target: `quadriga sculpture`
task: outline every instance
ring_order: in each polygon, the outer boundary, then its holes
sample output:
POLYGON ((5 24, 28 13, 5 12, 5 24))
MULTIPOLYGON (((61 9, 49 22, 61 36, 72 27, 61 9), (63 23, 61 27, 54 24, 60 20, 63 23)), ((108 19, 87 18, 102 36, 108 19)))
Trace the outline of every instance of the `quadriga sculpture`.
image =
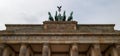
POLYGON ((66 11, 63 12, 63 15, 61 15, 60 11, 61 13, 61 7, 63 6, 57 6, 58 10, 58 12, 56 11, 54 18, 52 16, 50 12, 48 12, 50 22, 51 21, 72 21, 73 19, 73 12, 71 12, 69 17, 68 18, 67 20, 66 17, 66 11), (59 15, 58 13, 59 11, 59 15))

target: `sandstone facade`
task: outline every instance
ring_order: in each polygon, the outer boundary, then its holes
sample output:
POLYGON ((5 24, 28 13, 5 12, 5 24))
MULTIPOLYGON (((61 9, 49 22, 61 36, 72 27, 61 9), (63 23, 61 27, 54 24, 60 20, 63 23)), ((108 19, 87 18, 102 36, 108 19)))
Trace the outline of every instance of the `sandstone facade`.
POLYGON ((43 24, 6 24, 6 30, 0 31, 0 56, 120 56, 120 31, 114 30, 114 24, 79 24, 75 21, 44 21, 43 24))

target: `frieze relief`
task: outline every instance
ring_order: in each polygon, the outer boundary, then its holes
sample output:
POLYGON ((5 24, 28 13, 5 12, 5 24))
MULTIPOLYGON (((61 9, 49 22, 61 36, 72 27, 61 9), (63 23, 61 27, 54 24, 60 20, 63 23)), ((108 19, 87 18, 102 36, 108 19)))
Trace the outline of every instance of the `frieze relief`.
POLYGON ((72 42, 81 43, 120 43, 120 36, 0 36, 0 43, 5 43, 3 42, 8 43, 22 43, 20 42, 27 43, 41 43, 45 42, 54 43, 74 43, 72 42))

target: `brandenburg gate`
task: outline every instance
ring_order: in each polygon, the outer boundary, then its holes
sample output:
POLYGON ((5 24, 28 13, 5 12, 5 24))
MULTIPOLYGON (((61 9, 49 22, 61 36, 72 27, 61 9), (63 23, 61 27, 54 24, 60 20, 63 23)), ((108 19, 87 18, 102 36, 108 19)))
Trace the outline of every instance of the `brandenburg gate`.
POLYGON ((70 16, 66 22, 66 20, 65 11, 63 16, 61 16, 60 12, 58 16, 56 11, 56 16, 54 20, 49 11, 49 21, 44 21, 43 24, 6 24, 6 30, 4 30, 0 31, 0 56, 120 56, 120 31, 114 30, 114 24, 78 24, 77 21, 73 21, 72 18, 72 16, 73 12, 71 12, 70 16))
POLYGON ((44 24, 39 25, 41 24, 6 24, 6 30, 0 31, 0 56, 120 56, 120 32, 116 30, 114 30, 114 24, 77 24, 77 22, 75 21, 46 21, 42 23, 44 24))

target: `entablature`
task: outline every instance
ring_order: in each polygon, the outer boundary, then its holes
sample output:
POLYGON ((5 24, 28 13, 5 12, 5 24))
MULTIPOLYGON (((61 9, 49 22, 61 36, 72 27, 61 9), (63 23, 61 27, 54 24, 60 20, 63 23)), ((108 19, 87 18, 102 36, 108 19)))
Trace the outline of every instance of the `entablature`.
POLYGON ((38 35, 5 35, 7 36, 3 35, 5 36, 0 36, 0 43, 114 43, 119 44, 120 42, 120 35, 47 35, 49 36, 45 35, 40 35, 42 36, 38 35))

